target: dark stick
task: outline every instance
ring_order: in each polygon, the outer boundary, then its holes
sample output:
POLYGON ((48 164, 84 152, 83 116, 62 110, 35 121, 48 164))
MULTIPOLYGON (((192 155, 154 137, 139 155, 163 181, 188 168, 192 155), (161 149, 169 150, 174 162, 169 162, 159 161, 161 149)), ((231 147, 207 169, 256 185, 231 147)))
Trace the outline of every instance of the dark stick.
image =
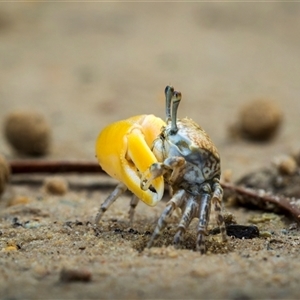
MULTIPOLYGON (((29 174, 61 173, 100 173, 107 174, 102 169, 97 162, 73 160, 75 161, 57 160, 50 161, 44 160, 17 160, 9 162, 12 174, 29 174)), ((266 203, 270 203, 288 212, 298 221, 300 221, 300 208, 294 203, 298 200, 289 198, 279 195, 273 195, 262 190, 256 190, 247 188, 224 182, 220 185, 226 190, 231 191, 240 196, 243 197, 252 199, 258 203, 260 201, 266 203)))
POLYGON ((72 160, 68 161, 64 160, 56 160, 50 161, 44 160, 14 160, 9 162, 12 174, 21 174, 44 173, 106 173, 102 169, 97 162, 72 160))
POLYGON ((238 195, 253 199, 255 202, 259 202, 259 201, 273 204, 279 208, 289 213, 299 222, 300 220, 300 208, 296 204, 297 201, 300 201, 299 199, 289 198, 282 195, 274 195, 267 192, 263 190, 256 190, 239 186, 234 185, 229 183, 222 183, 222 187, 237 194, 238 195))

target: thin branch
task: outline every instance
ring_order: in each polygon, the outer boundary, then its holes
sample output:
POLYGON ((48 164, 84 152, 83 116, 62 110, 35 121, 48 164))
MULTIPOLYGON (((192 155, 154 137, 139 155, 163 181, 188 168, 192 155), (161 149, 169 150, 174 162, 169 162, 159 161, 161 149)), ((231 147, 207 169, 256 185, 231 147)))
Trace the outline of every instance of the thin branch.
MULTIPOLYGON (((72 160, 68 161, 64 160, 54 160, 50 161, 44 160, 15 160, 9 162, 12 174, 36 174, 59 173, 99 173, 106 174, 101 168, 97 162, 72 160)), ((259 202, 265 204, 272 204, 276 207, 288 212, 298 221, 300 221, 300 199, 288 198, 281 195, 274 195, 262 190, 256 190, 223 182, 222 186, 225 190, 230 191, 243 198, 252 200, 248 202, 256 203, 259 208, 259 202)))
MULTIPOLYGON (((233 192, 238 195, 245 198, 252 199, 251 203, 257 203, 262 202, 268 204, 268 203, 272 204, 281 209, 289 213, 298 221, 300 221, 300 199, 291 198, 285 197, 281 195, 274 195, 267 192, 261 189, 260 190, 256 190, 239 186, 234 185, 229 183, 222 182, 222 187, 226 190, 233 192)), ((258 208, 261 205, 257 204, 258 208)))
POLYGON ((41 173, 106 173, 102 169, 97 162, 72 160, 68 161, 64 160, 20 160, 13 160, 9 162, 12 174, 29 174, 36 173, 34 174, 41 173))

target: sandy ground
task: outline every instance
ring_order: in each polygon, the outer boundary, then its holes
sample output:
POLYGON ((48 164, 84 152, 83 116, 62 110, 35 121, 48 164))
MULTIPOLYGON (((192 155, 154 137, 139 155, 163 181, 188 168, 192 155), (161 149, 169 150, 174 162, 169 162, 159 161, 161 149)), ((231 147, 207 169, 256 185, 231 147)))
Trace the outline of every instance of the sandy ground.
MULTIPOLYGON (((183 95, 179 116, 190 116, 208 132, 220 151, 223 170, 232 170, 233 179, 268 164, 276 156, 299 148, 299 122, 300 7, 298 3, 43 3, 0 3, 0 121, 7 113, 20 108, 40 111, 48 118, 53 130, 53 146, 47 158, 94 159, 94 143, 100 129, 113 121, 144 113, 164 116, 164 87, 171 82, 183 95), (236 121, 239 108, 245 103, 258 97, 273 99, 281 106, 284 114, 284 123, 278 135, 269 143, 253 143, 229 138, 228 126, 236 121)), ((164 206, 164 201, 154 208, 139 204, 134 224, 129 225, 127 213, 129 197, 125 196, 107 212, 97 231, 89 223, 96 215, 99 205, 112 190, 112 182, 101 176, 72 176, 66 178, 73 183, 68 193, 62 196, 51 196, 43 190, 42 183, 35 186, 11 185, 1 200, 0 225, 0 299, 92 299, 252 299, 265 298, 294 299, 299 297, 299 242, 299 230, 293 226, 294 221, 282 215, 270 214, 257 223, 261 231, 267 231, 270 235, 250 240, 230 239, 227 245, 222 245, 216 236, 210 236, 208 243, 209 253, 202 256, 193 250, 196 223, 192 224, 187 234, 185 249, 175 249, 170 245, 176 223, 176 216, 155 248, 142 251, 164 206), (60 277, 62 269, 76 269, 90 273, 91 281, 65 283, 60 277), (14 196, 25 196, 28 204, 7 206, 7 201, 14 196), (94 182, 99 183, 99 189, 88 188, 94 182), (82 188, 75 188, 79 182, 82 188)), ((260 217, 265 213, 227 206, 226 210, 233 213, 240 224, 249 224, 254 217, 260 217)), ((0 152, 8 158, 18 158, 1 136, 0 152)))

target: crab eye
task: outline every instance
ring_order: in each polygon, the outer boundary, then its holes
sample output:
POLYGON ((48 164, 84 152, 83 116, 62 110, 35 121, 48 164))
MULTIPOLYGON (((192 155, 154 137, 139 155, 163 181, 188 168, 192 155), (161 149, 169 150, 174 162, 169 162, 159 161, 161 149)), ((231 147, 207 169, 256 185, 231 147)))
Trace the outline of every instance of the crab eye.
POLYGON ((174 91, 174 88, 173 87, 168 85, 169 86, 166 86, 165 90, 165 94, 169 93, 170 91, 172 95, 174 91))
POLYGON ((175 99, 179 99, 180 101, 181 97, 181 92, 175 91, 174 94, 173 93, 175 99))

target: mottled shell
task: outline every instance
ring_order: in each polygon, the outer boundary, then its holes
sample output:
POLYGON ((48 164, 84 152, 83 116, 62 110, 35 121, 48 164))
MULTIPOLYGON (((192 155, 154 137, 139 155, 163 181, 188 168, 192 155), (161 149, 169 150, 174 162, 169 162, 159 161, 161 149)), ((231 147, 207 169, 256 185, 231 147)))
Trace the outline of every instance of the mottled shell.
MULTIPOLYGON (((213 178, 216 176, 220 176, 221 172, 220 167, 220 157, 217 149, 206 132, 196 123, 192 120, 188 118, 177 120, 177 124, 178 130, 176 134, 171 133, 171 125, 170 123, 165 127, 160 136, 163 145, 162 147, 163 156, 159 159, 165 159, 172 156, 180 156, 185 158, 186 162, 191 165, 188 172, 195 174, 195 181, 199 183, 213 178)), ((153 153, 157 154, 159 146, 157 146, 153 153)), ((191 178, 190 174, 186 174, 185 178, 191 178)))
POLYGON ((191 147, 205 150, 212 154, 217 160, 221 160, 217 149, 210 138, 208 134, 196 123, 191 119, 187 118, 182 118, 177 124, 177 125, 179 129, 179 133, 182 138, 187 137, 187 138, 191 143, 191 147))

